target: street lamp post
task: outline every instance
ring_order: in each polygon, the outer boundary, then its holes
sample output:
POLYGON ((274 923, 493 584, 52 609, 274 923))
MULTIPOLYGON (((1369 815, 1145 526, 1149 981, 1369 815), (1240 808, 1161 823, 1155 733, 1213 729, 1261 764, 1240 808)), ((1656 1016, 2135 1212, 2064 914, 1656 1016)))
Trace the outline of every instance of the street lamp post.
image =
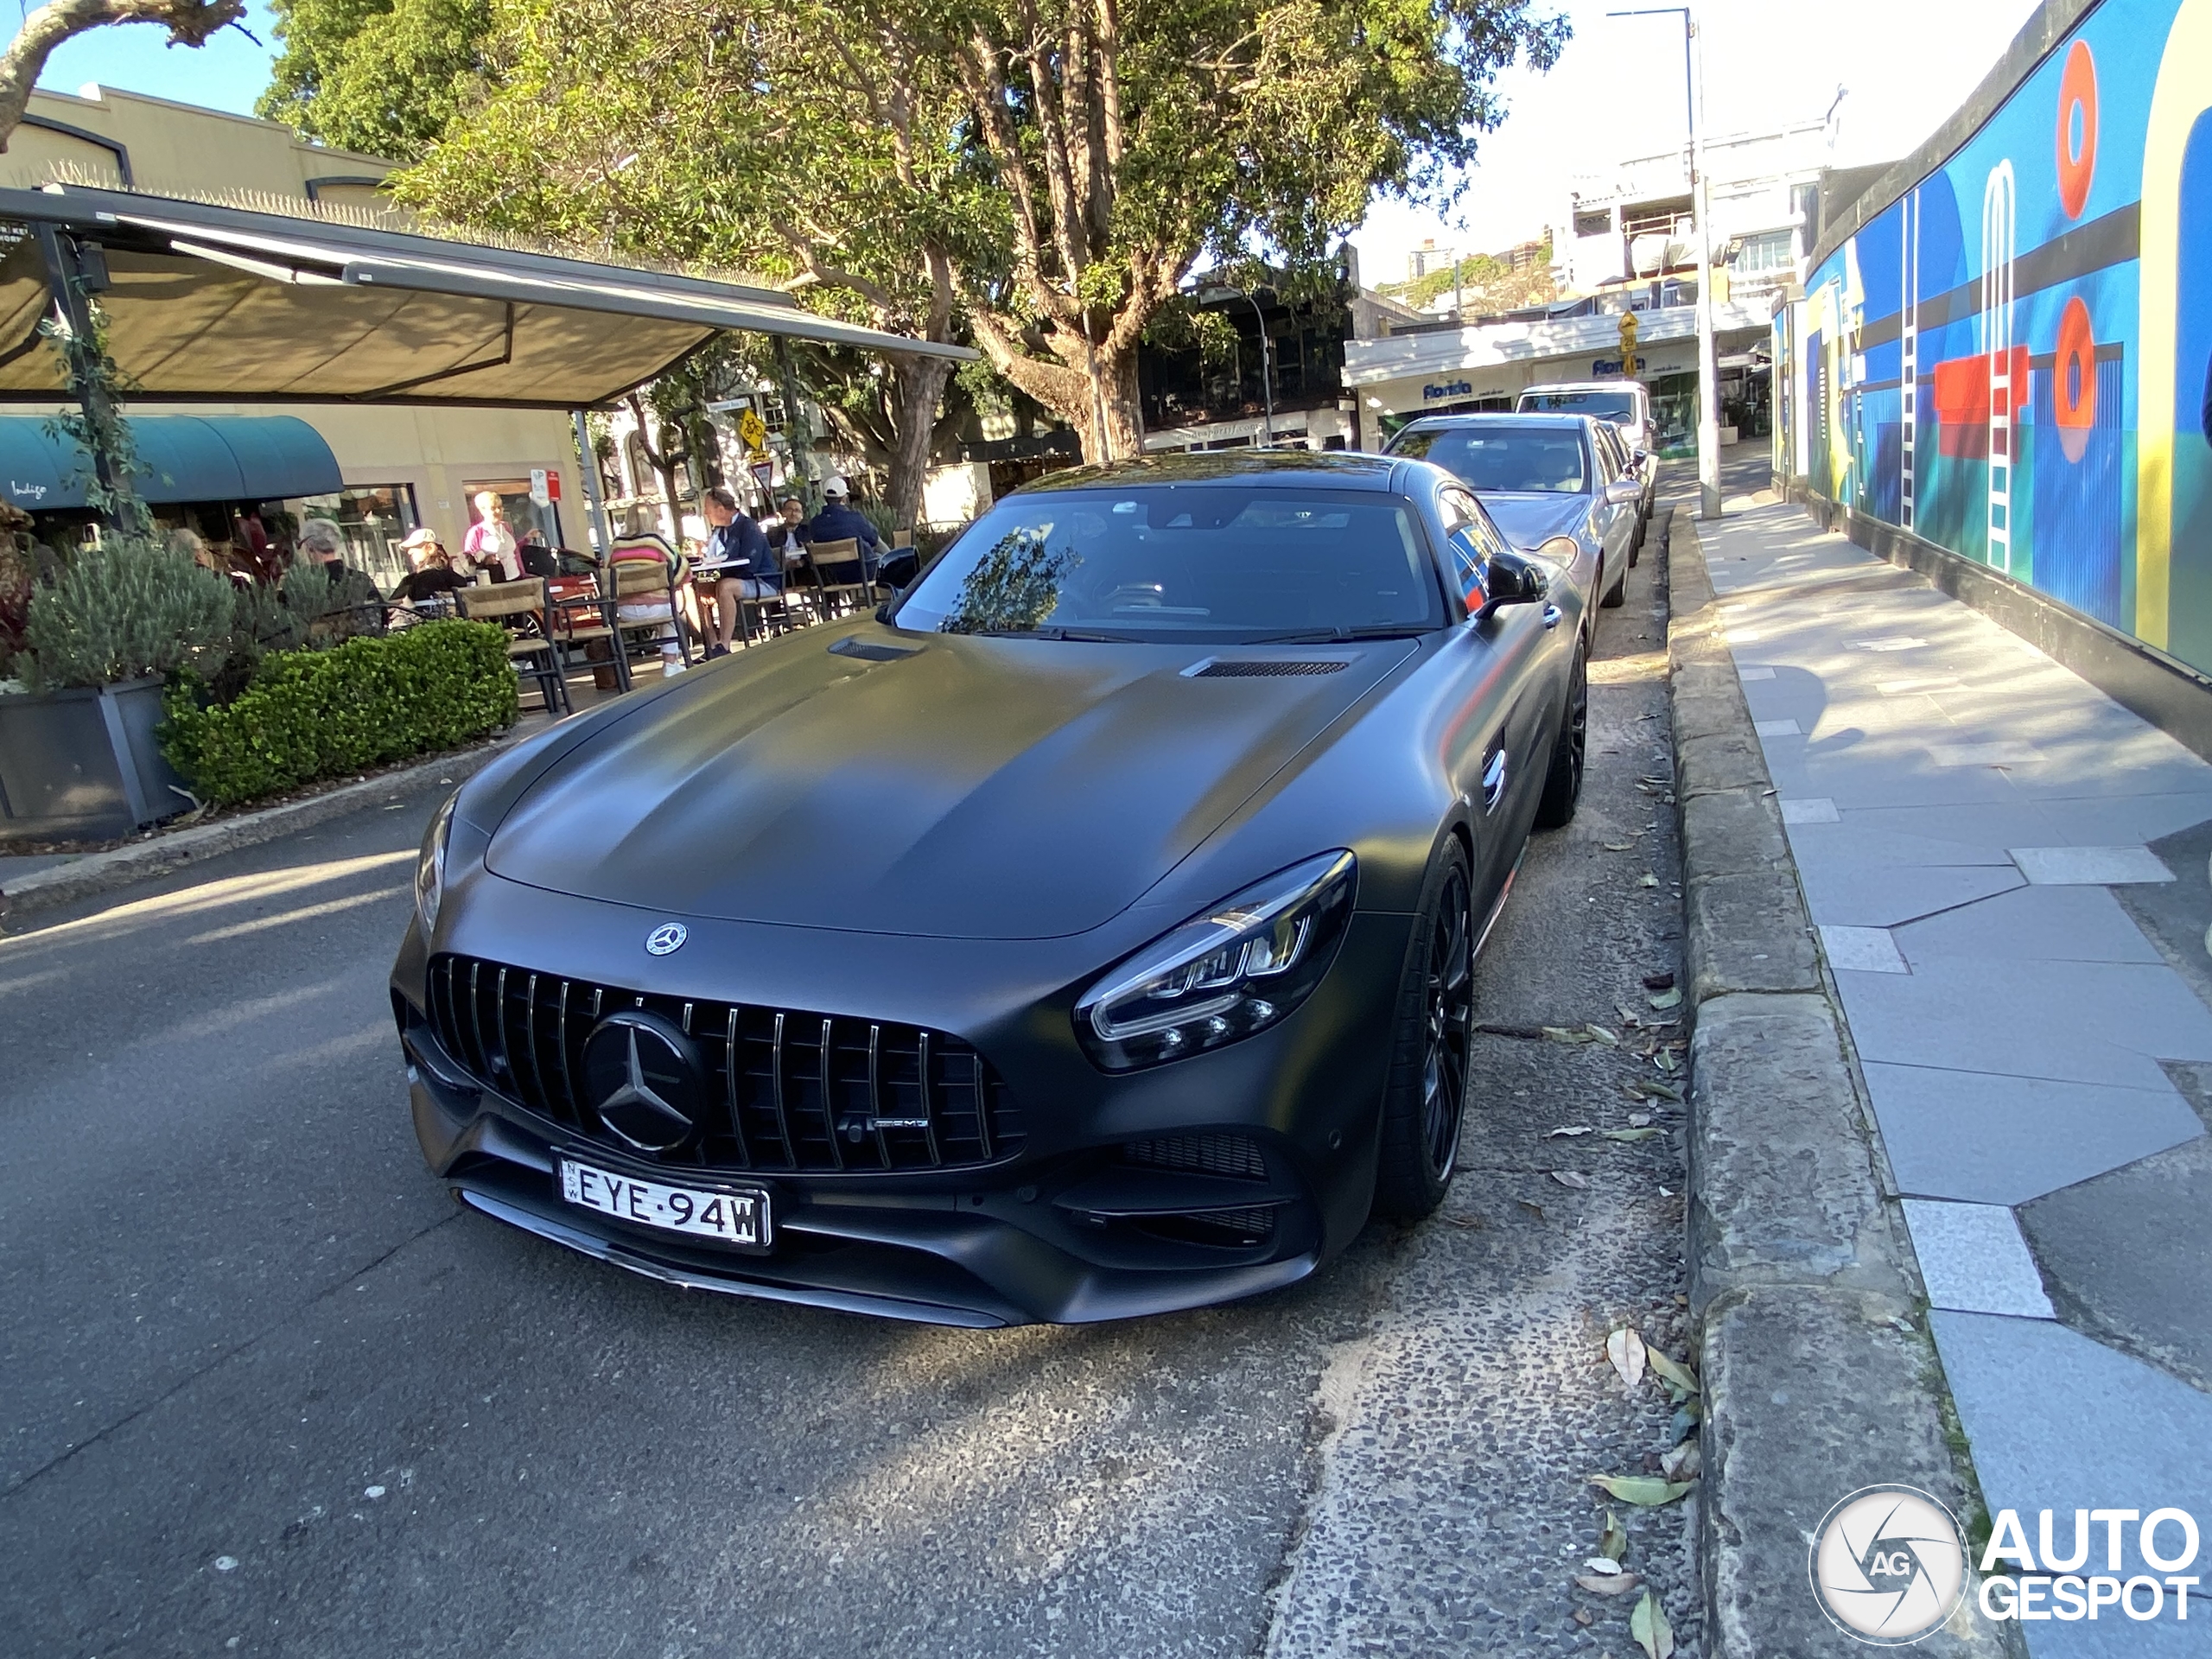
POLYGON ((1702 149, 1703 105, 1700 32, 1688 6, 1612 10, 1608 16, 1679 15, 1684 25, 1686 89, 1694 223, 1699 272, 1696 310, 1699 386, 1698 411, 1698 461, 1700 518, 1718 519, 1722 514, 1719 465, 1718 372, 1713 319, 1708 188, 1702 149))
POLYGON ((1254 308, 1257 320, 1262 359, 1262 375, 1264 404, 1262 447, 1271 447, 1273 439, 1273 410, 1269 348, 1267 318, 1255 294, 1247 291, 1245 296, 1254 308))

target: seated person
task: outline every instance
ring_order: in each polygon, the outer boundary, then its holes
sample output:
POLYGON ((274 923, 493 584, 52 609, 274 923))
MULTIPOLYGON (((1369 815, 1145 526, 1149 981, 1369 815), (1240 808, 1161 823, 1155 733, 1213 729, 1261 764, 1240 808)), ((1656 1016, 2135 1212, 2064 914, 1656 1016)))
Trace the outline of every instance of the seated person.
POLYGON ((849 487, 842 475, 832 474, 823 480, 824 507, 804 528, 804 539, 810 543, 849 539, 857 541, 865 572, 873 580, 882 546, 880 536, 871 520, 849 505, 849 487))
POLYGON ((370 576, 345 563, 346 543, 342 531, 334 522, 323 518, 309 518, 303 526, 298 542, 299 556, 321 563, 332 581, 331 600, 334 606, 350 607, 381 601, 383 596, 370 576))
POLYGON ((710 528, 705 561, 721 566, 716 577, 717 639, 708 652, 709 658, 727 655, 737 625, 741 599, 779 597, 782 591, 781 564, 760 526, 738 507, 734 496, 727 488, 714 486, 704 493, 702 507, 710 528))
POLYGON ((783 565, 788 567, 799 562, 804 551, 808 538, 803 505, 798 497, 785 497, 779 504, 778 517, 761 524, 771 551, 776 554, 783 565))
POLYGON ((542 530, 532 528, 523 535, 518 550, 524 575, 550 579, 562 575, 558 556, 550 545, 542 530))
POLYGON ((454 568, 451 556, 433 530, 424 526, 409 533, 401 544, 411 568, 391 594, 392 601, 408 602, 435 599, 470 584, 470 578, 454 568))

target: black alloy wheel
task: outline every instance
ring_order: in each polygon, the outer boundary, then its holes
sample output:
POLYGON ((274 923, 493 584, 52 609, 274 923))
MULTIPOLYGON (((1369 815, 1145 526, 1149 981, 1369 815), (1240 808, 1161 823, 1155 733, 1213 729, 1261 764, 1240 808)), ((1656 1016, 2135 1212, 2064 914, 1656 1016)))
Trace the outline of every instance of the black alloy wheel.
POLYGON ((1454 837, 1433 868, 1415 922, 1401 988, 1399 1027, 1389 1087, 1385 1098, 1373 1211, 1383 1218, 1413 1222, 1432 1212, 1441 1202, 1455 1169, 1470 1070, 1473 1020, 1472 976, 1474 945, 1468 864, 1465 850, 1454 837))
POLYGON ((1449 874, 1432 931, 1425 998, 1425 1052, 1422 1071, 1421 1131, 1430 1167, 1446 1181, 1455 1165, 1470 1056, 1472 1015, 1472 942, 1469 897, 1465 873, 1455 867, 1449 874))
POLYGON ((1545 830, 1561 828, 1573 819, 1577 807, 1586 766, 1589 704, 1586 653, 1578 645, 1571 670, 1566 712, 1534 820, 1535 828, 1545 830))

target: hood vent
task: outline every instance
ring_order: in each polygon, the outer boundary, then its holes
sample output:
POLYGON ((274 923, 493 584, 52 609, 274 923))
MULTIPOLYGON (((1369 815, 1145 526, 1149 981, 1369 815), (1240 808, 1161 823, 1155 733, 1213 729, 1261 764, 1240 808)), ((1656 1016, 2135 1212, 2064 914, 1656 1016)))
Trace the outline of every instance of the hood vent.
POLYGON ((1187 671, 1190 677, 1257 677, 1317 676, 1335 673, 1351 665, 1344 659, 1214 659, 1187 671))
POLYGON ((873 662, 895 661, 918 654, 918 648, 902 648, 864 640, 855 636, 848 636, 839 639, 826 648, 830 653, 873 662))

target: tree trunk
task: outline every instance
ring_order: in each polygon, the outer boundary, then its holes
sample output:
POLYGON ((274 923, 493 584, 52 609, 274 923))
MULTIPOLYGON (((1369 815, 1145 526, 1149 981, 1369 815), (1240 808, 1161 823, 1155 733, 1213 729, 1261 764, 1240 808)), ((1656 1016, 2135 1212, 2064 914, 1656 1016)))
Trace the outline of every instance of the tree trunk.
POLYGON ((1134 346, 1110 361, 1101 353, 1098 363, 1099 391, 1109 454, 1094 457, 1086 453, 1086 460, 1125 459, 1142 454, 1142 418, 1137 353, 1134 346))
POLYGON ((893 359, 894 395, 893 410, 893 437, 888 461, 888 504, 899 525, 918 527, 924 486, 931 462, 938 409, 953 365, 939 358, 905 356, 893 359))

